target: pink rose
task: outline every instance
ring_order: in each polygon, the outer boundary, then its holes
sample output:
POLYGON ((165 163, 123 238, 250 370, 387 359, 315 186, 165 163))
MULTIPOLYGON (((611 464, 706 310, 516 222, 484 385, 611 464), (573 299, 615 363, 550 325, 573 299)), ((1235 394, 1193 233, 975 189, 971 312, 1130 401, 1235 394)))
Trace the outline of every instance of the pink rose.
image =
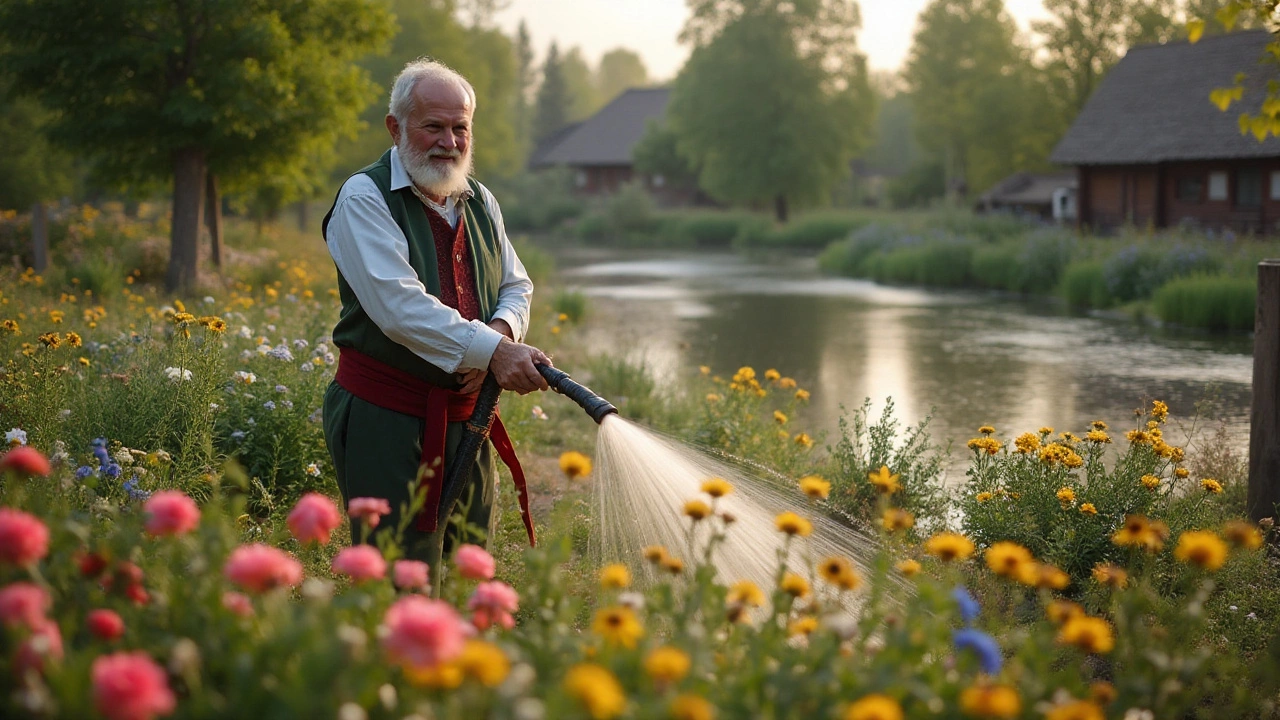
POLYGON ((118 639, 123 635, 125 628, 122 618, 115 612, 109 609, 96 609, 89 612, 87 616, 87 625, 92 634, 101 639, 111 641, 118 639))
POLYGON ((45 615, 51 605, 51 600, 48 594, 42 587, 30 582, 15 582, 0 589, 0 622, 11 627, 25 627, 32 630, 45 621, 45 615))
POLYGON ((32 627, 29 635, 20 643, 14 659, 14 670, 20 676, 28 670, 43 673, 46 658, 60 661, 64 657, 62 638, 58 625, 51 620, 42 618, 36 626, 32 627))
POLYGON ((301 582, 303 572, 301 564, 290 555, 276 548, 262 544, 240 545, 232 551, 224 567, 224 575, 231 581, 249 591, 261 593, 280 586, 295 586, 301 582))
POLYGON ((420 668, 449 661, 461 654, 464 643, 464 626, 460 617, 452 607, 443 601, 429 599, 419 595, 408 595, 398 600, 387 610, 383 623, 388 631, 383 640, 384 647, 391 661, 410 667, 420 668))
POLYGON ((144 528, 152 536, 181 535, 188 533, 198 525, 200 518, 200 511, 194 501, 184 493, 176 490, 163 490, 155 493, 145 502, 143 509, 146 519, 144 528))
POLYGON ((377 527, 380 521, 381 516, 390 514, 391 510, 389 503, 386 499, 369 497, 352 498, 348 503, 347 510, 349 516, 353 518, 362 518, 370 529, 377 527))
POLYGON ((301 497, 289 515, 286 522, 294 537, 301 543, 316 542, 326 545, 330 540, 330 533, 341 524, 341 516, 335 504, 327 497, 319 493, 311 492, 301 497))
POLYGON ((495 570, 495 561, 487 551, 475 545, 469 544, 459 546, 455 559, 455 563, 462 577, 470 579, 489 580, 493 578, 495 570))
POLYGON ((42 559, 48 553, 49 532, 45 525, 36 517, 22 511, 10 508, 0 508, 0 561, 18 565, 27 565, 42 559))
POLYGON ((98 711, 110 720, 149 720, 157 716, 171 714, 176 707, 176 699, 169 687, 166 672, 145 653, 140 652, 122 652, 100 657, 94 660, 91 670, 94 701, 98 711))
POLYGON ((396 560, 393 569, 394 584, 399 588, 408 590, 426 587, 429 582, 429 565, 425 562, 409 560, 396 560))
POLYGON ((222 597, 222 603, 223 607, 234 614, 246 617, 253 615, 254 611, 251 598, 242 593, 234 591, 225 591, 222 597))
POLYGON ((473 611, 472 622, 477 629, 483 631, 495 624, 510 630, 515 624, 512 614, 519 608, 519 595, 510 585, 497 581, 490 581, 479 584, 468 601, 468 608, 473 611))
POLYGON ((385 577, 386 563, 382 555, 378 549, 369 545, 357 545, 343 549, 332 561, 331 569, 336 573, 348 575, 356 583, 385 577))
POLYGON ((20 475, 31 477, 37 476, 44 477, 49 475, 51 471, 51 465, 47 458, 37 450, 28 446, 19 446, 0 457, 0 475, 6 471, 13 471, 20 475))

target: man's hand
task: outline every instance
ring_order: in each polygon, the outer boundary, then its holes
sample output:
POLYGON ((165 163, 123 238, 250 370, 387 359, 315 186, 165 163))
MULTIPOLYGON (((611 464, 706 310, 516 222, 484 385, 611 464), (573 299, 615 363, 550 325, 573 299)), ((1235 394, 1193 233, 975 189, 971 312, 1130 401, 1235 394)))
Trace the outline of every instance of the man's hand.
MULTIPOLYGON (((464 394, 470 394, 478 392, 487 374, 485 369, 473 369, 459 375, 458 380, 462 385, 457 392, 464 394)), ((514 340, 514 332, 507 322, 499 318, 488 322, 488 326, 500 333, 509 339, 514 340)))
POLYGON ((522 395, 537 390, 548 390, 548 384, 534 366, 538 364, 552 365, 551 359, 536 347, 515 342, 504 337, 494 351, 488 370, 494 374, 499 386, 506 390, 512 390, 522 395))

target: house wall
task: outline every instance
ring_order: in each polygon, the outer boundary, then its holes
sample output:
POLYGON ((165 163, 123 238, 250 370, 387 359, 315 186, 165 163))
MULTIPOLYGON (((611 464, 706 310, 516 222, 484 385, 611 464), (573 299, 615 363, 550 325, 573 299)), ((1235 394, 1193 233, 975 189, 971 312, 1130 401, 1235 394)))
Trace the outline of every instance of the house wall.
POLYGON ((1079 167, 1081 226, 1107 232, 1124 225, 1164 227, 1188 226, 1214 230, 1229 229, 1237 232, 1280 233, 1280 158, 1259 160, 1190 161, 1130 166, 1083 166, 1079 167), (1211 178, 1215 173, 1225 179, 1225 197, 1211 196, 1211 178), (1255 195, 1251 200, 1241 187, 1251 173, 1258 183, 1255 195))

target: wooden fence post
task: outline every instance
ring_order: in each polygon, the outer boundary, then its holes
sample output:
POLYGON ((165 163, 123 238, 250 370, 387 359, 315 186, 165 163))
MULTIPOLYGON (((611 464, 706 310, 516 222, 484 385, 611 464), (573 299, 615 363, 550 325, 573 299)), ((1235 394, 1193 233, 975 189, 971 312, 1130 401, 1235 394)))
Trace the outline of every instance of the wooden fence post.
POLYGON ((1280 296, 1280 259, 1269 259, 1259 262, 1255 324, 1253 380, 1247 504, 1249 515, 1255 521, 1274 516, 1276 507, 1280 502, 1280 400, 1280 296))

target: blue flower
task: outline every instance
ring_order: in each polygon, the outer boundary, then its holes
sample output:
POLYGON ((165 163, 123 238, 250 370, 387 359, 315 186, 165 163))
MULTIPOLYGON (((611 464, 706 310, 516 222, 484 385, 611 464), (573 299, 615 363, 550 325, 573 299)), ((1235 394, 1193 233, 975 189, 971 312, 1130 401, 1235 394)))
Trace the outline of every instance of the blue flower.
POLYGON ((78 480, 83 480, 89 476, 94 474, 95 469, 87 465, 76 468, 75 475, 78 480))
POLYGON ((971 624, 976 618, 980 611, 980 606, 964 586, 957 586, 952 592, 952 598, 958 603, 961 616, 964 622, 971 624))
POLYGON ((111 462, 104 466, 102 471, 104 475, 110 478, 117 478, 121 473, 121 468, 116 462, 111 462))
POLYGON ((1000 648, 993 637, 981 631, 970 628, 964 628, 953 632, 953 642, 957 650, 972 650, 977 656, 983 672, 992 675, 998 674, 1002 666, 1002 656, 1000 648))
POLYGON ((231 432, 230 437, 231 439, 237 441, 242 441, 245 439, 246 435, 245 431, 239 430, 231 432))
POLYGON ((137 487, 138 476, 134 475, 123 484, 123 488, 131 499, 137 501, 145 501, 151 497, 151 493, 137 487))
POLYGON ((275 402, 269 400, 263 403, 263 407, 268 410, 275 410, 276 406, 275 402))

